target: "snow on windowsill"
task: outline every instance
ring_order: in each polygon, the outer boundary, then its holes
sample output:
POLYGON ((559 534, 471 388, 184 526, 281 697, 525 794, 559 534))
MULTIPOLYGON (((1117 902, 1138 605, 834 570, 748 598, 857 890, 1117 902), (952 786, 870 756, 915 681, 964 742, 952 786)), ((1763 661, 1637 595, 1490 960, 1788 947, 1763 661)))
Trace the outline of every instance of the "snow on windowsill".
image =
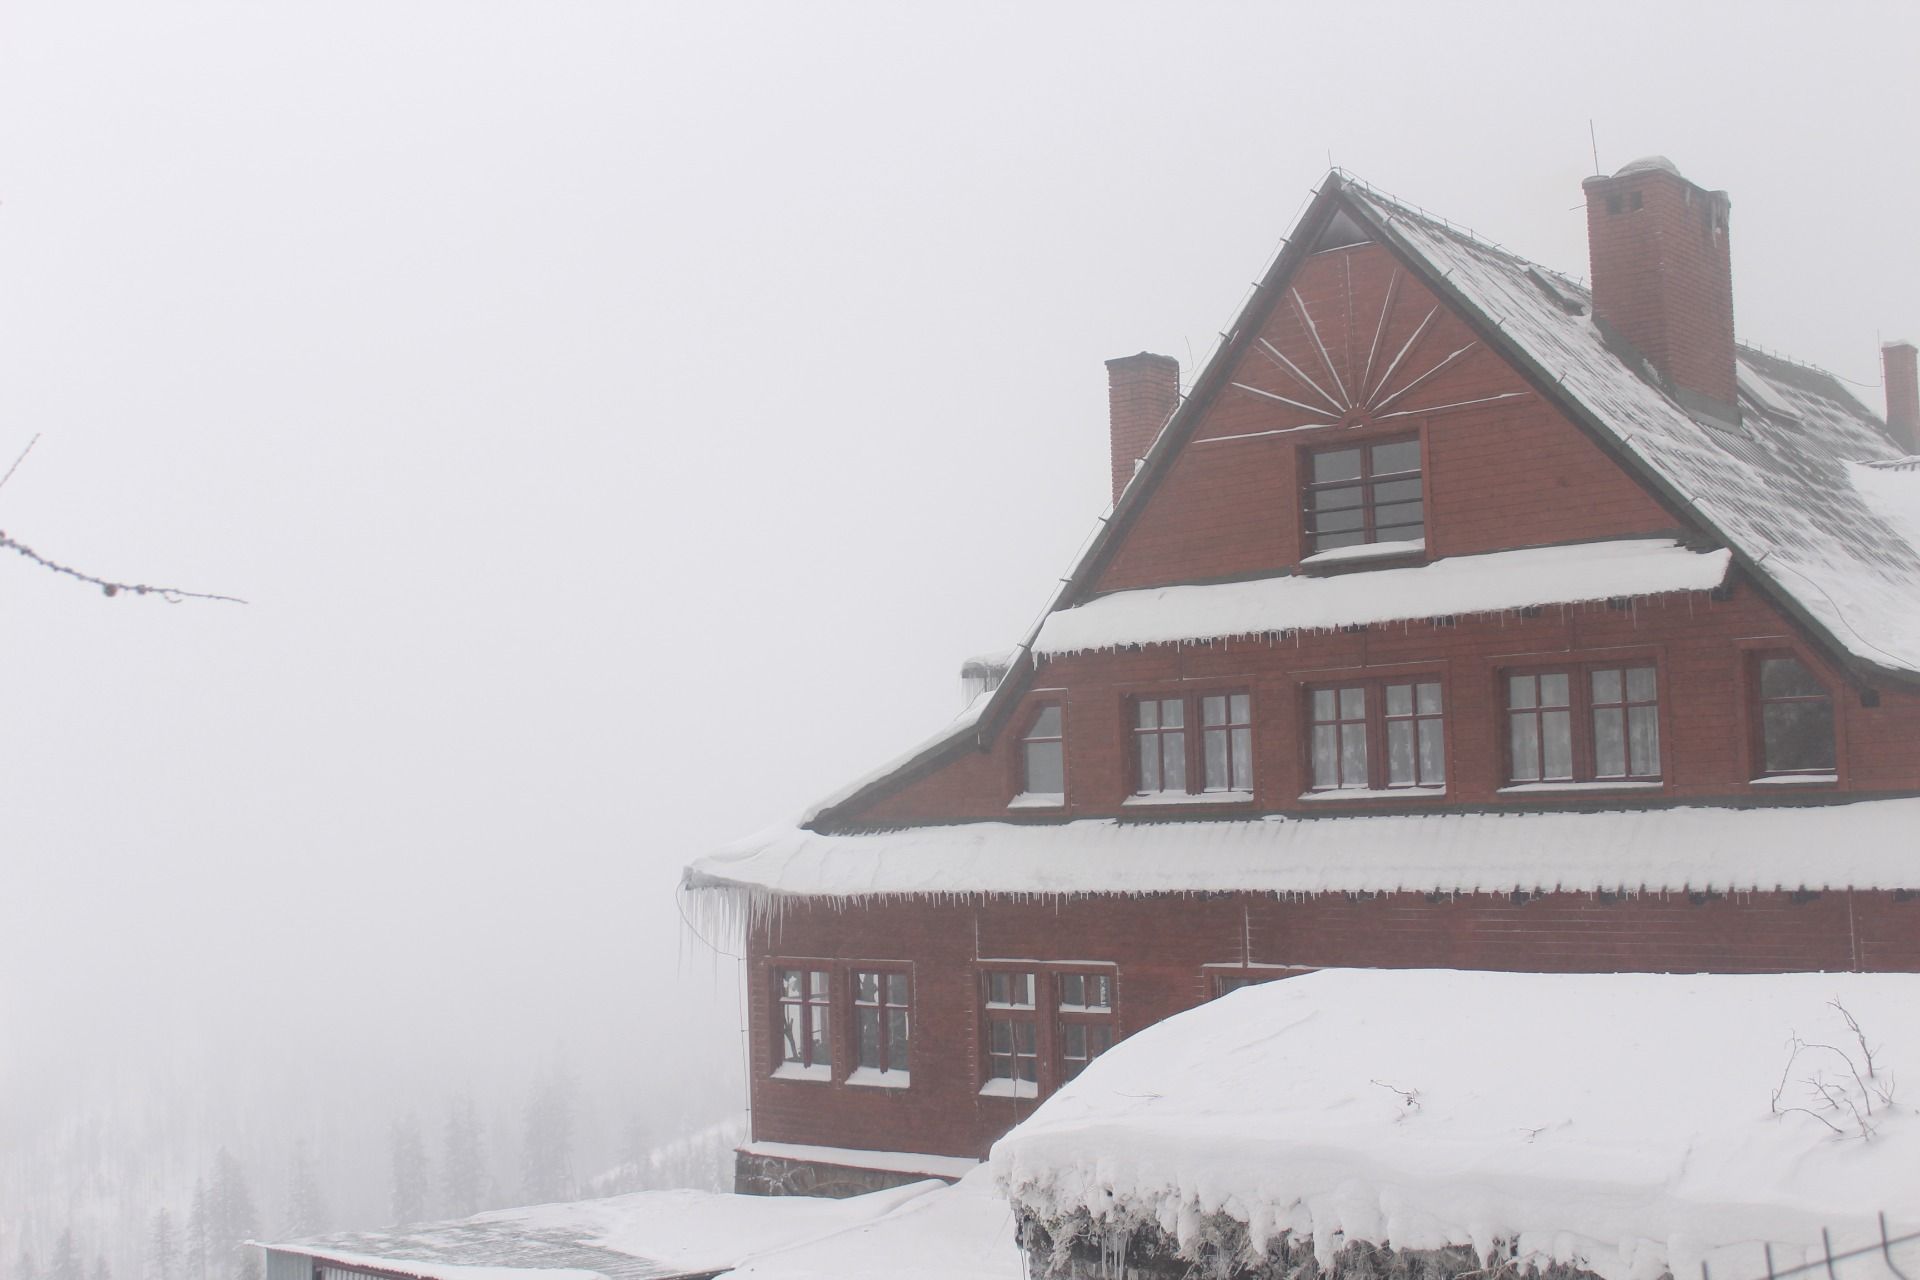
POLYGON ((1302 566, 1316 566, 1348 562, 1409 556, 1425 553, 1426 541, 1422 538, 1386 542, 1364 543, 1318 552, 1301 559, 1302 566))
POLYGON ((1343 788, 1302 793, 1298 798, 1304 802, 1324 802, 1331 801, 1444 797, 1447 793, 1445 787, 1403 787, 1387 789, 1343 788))
POLYGON ((1252 790, 1234 790, 1196 793, 1176 792, 1162 792, 1129 796, 1122 803, 1127 807, 1180 806, 1198 804, 1224 804, 1251 803, 1254 797, 1252 790))
POLYGON ((1790 774, 1762 776, 1750 779, 1750 785, 1765 786, 1824 785, 1836 784, 1839 780, 1836 773, 1822 774, 1790 774))
POLYGON ((1022 793, 1012 798, 1006 806, 1010 809, 1047 808, 1057 808, 1065 806, 1065 797, 1063 793, 1022 793))
POLYGON ((996 1078, 986 1082, 979 1091, 979 1097, 1037 1098, 1037 1082, 1030 1081, 996 1078))
POLYGON ((884 1071, 874 1068, 861 1067, 854 1070, 846 1080, 847 1084, 856 1086, 895 1089, 905 1089, 910 1087, 910 1072, 895 1070, 884 1071))
POLYGON ((772 1079, 830 1082, 832 1078, 831 1066, 823 1064, 808 1066, 790 1063, 783 1063, 770 1074, 772 1079))
POLYGON ((1664 789, 1664 783, 1659 781, 1608 780, 1587 782, 1557 781, 1518 783, 1498 788, 1497 794, 1505 795, 1520 794, 1580 794, 1594 792, 1658 791, 1664 789))

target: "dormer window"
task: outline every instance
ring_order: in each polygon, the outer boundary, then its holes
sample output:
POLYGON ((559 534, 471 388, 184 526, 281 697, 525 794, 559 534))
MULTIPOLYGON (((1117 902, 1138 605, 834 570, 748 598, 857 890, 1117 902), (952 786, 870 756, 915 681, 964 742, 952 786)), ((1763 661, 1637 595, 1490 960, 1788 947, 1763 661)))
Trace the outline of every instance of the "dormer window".
POLYGON ((1425 539, 1421 447, 1418 437, 1404 438, 1318 450, 1306 455, 1307 477, 1303 493, 1305 548, 1309 557, 1346 548, 1378 546, 1383 553, 1399 547, 1410 553, 1420 550, 1425 539))
POLYGON ((1754 676, 1758 707, 1755 748, 1762 778, 1831 780, 1837 767, 1833 702, 1829 691, 1797 657, 1783 652, 1756 656, 1754 676))
POLYGON ((1062 706, 1057 703, 1045 703, 1035 710, 1018 744, 1019 792, 1012 801, 1015 806, 1055 806, 1064 804, 1064 735, 1062 706))

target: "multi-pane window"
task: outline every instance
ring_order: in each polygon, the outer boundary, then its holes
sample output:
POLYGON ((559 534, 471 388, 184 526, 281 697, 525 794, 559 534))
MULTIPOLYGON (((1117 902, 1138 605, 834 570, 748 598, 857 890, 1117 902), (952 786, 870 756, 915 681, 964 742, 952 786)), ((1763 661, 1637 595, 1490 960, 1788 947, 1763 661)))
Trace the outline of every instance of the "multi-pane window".
POLYGON ((902 972, 856 971, 853 976, 853 1005, 859 1069, 904 1078, 909 1071, 910 1019, 908 977, 902 972))
POLYGON ((997 970, 983 973, 986 1014, 985 1020, 988 1092, 1027 1097, 1037 1096, 1039 1055, 1035 973, 997 970))
POLYGON ((1060 797, 1064 795, 1064 742, 1062 709, 1059 704, 1044 704, 1035 714, 1020 743, 1022 792, 1027 795, 1060 797))
POLYGON ((1091 1060, 1113 1045, 1112 1011, 1113 979, 1110 973, 1063 973, 1055 974, 1057 994, 1056 1010, 1061 1083, 1075 1078, 1091 1060))
POLYGON ((1313 791, 1422 789, 1445 787, 1445 756, 1442 685, 1437 680, 1409 679, 1394 681, 1364 681, 1312 689, 1309 693, 1309 749, 1313 791))
POLYGON ((1653 665, 1576 667, 1564 670, 1511 673, 1506 678, 1509 778, 1515 783, 1618 781, 1657 782, 1662 776, 1657 673, 1653 665))
POLYGON ((1201 701, 1203 760, 1203 791, 1250 791, 1252 787, 1252 736, 1249 694, 1244 693, 1203 694, 1201 701))
POLYGON ((781 1030, 781 1056, 779 1065, 783 1070, 828 1076, 831 1072, 830 975, 826 970, 781 968, 776 970, 776 990, 781 1030))
POLYGON ((1757 753, 1763 775, 1821 774, 1832 773, 1837 766, 1832 698, 1824 685, 1798 659, 1786 654, 1762 655, 1755 660, 1758 709, 1757 753))
POLYGON ((1133 735, 1136 764, 1136 793, 1187 792, 1185 712, 1185 699, 1177 698, 1135 698, 1133 735))
POLYGON ((1161 796, 1211 792, 1250 792, 1253 786, 1251 704, 1249 693, 1227 691, 1177 697, 1144 696, 1132 699, 1131 724, 1134 795, 1161 796))
POLYGON ((1308 480, 1304 488, 1305 529, 1309 554, 1362 544, 1420 540, 1425 537, 1420 444, 1416 437, 1397 440, 1316 451, 1308 456, 1308 480))

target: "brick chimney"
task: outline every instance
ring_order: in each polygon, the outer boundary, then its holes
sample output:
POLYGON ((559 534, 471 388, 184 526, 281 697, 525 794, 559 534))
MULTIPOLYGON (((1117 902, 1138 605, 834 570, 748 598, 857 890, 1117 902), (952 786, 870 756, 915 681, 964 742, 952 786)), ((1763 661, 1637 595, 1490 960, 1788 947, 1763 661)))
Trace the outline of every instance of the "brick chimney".
POLYGON ((1144 457, 1179 403, 1179 363, 1171 357, 1144 352, 1106 361, 1109 386, 1112 493, 1116 502, 1135 472, 1136 461, 1144 457))
POLYGON ((1889 431, 1899 446, 1909 455, 1920 454, 1920 373, 1917 369, 1917 348, 1912 342, 1898 341, 1883 345, 1883 366, 1886 402, 1886 420, 1889 431))
POLYGON ((1609 336, 1624 341, 1648 360, 1685 407, 1731 421, 1738 415, 1729 241, 1729 199, 1724 191, 1708 191, 1686 180, 1665 157, 1650 157, 1629 164, 1613 175, 1588 177, 1583 184, 1587 201, 1591 274, 1595 316, 1609 336))

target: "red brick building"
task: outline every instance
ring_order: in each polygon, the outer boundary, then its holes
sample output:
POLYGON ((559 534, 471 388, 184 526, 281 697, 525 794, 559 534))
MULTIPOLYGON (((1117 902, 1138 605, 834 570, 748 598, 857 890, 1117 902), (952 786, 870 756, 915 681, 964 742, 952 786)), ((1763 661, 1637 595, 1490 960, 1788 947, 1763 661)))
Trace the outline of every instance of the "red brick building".
MULTIPOLYGON (((1656 159, 1587 181, 1591 289, 1470 237, 1338 173, 1330 175, 1214 357, 1182 396, 1175 362, 1149 353, 1109 362, 1115 505, 1042 622, 998 670, 970 669, 981 695, 945 733, 822 805, 794 830, 763 835, 698 861, 686 878, 697 902, 745 930, 754 1132, 739 1165, 742 1189, 850 1187, 962 1167, 1113 1041, 1235 985, 1328 965, 1574 971, 1920 970, 1920 477, 1914 347, 1887 347, 1889 422, 1882 423, 1831 375, 1735 344, 1727 202, 1656 159)), ((1489 1040, 1525 1040, 1525 1027, 1488 1027, 1489 1040)))

